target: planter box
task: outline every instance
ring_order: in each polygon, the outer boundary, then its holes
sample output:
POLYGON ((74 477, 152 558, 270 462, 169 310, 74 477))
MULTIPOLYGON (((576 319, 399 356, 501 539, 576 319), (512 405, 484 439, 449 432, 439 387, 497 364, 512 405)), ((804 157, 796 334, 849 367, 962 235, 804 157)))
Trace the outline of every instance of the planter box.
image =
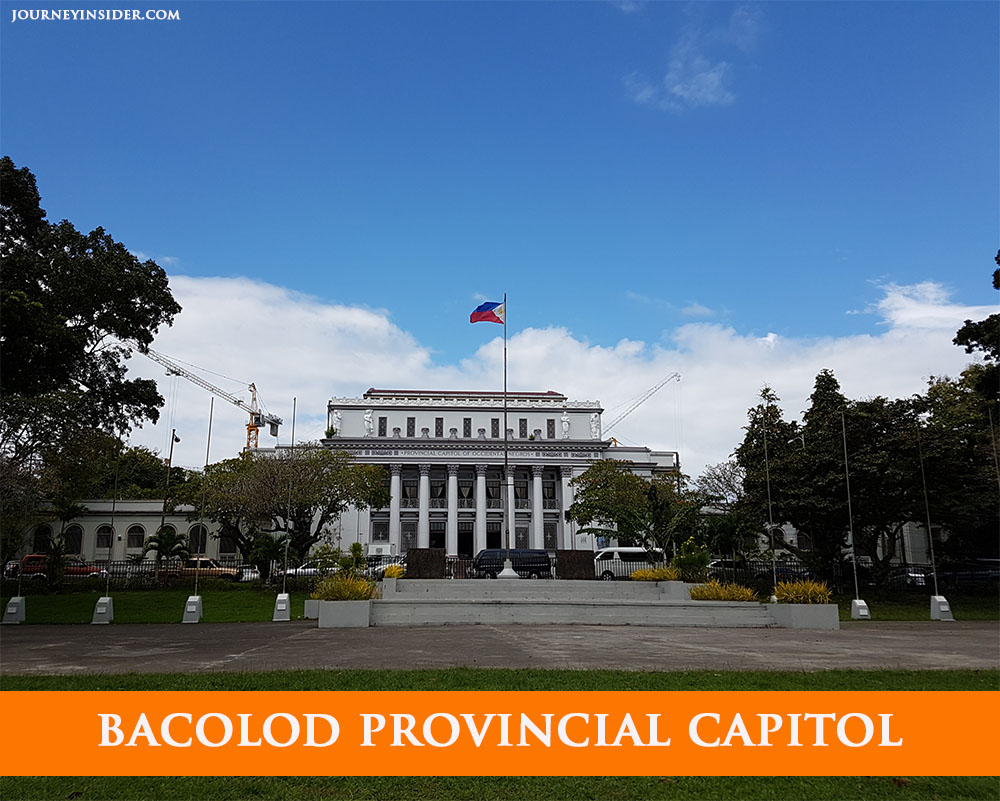
POLYGON ((766 607, 768 612, 774 617, 777 626, 782 628, 835 630, 839 630, 839 616, 837 604, 799 604, 767 603, 766 607))
POLYGON ((371 615, 371 601, 319 601, 318 628, 369 627, 371 615))
POLYGON ((319 605, 321 601, 313 599, 306 599, 304 603, 304 618, 309 619, 318 619, 319 615, 319 605))
POLYGON ((658 581, 657 585, 661 593, 661 597, 671 600, 690 601, 690 589, 694 584, 679 581, 658 581))

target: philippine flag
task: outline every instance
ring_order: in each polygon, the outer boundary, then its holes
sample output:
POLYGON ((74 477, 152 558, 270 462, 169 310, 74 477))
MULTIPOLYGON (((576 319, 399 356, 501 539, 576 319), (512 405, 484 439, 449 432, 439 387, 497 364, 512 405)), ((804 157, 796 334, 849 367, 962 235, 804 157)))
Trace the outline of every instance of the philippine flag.
POLYGON ((470 323, 481 322, 490 322, 503 324, 505 321, 505 304, 502 302, 486 302, 475 309, 470 316, 470 323))

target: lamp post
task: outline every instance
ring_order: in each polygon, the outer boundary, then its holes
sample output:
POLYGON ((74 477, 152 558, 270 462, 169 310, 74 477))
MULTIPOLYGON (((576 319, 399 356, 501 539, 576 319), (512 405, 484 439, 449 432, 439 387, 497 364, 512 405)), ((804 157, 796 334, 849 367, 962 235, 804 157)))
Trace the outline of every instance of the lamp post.
POLYGON ((771 602, 774 603, 777 599, 774 593, 777 584, 776 571, 776 558, 774 542, 774 528, 771 492, 769 470, 769 462, 767 438, 767 412, 769 409, 769 400, 765 401, 765 416, 763 430, 763 437, 765 464, 765 472, 768 514, 768 527, 772 557, 772 589, 771 602))
POLYGON ((290 621, 290 598, 287 592, 288 554, 290 544, 291 524, 292 469, 294 471, 294 448, 295 426, 297 403, 297 395, 293 400, 293 407, 289 472, 288 481, 288 511, 287 515, 288 527, 284 551, 284 567, 282 577, 282 592, 277 595, 272 618, 272 622, 290 621))
POLYGON ((926 518, 927 534, 934 586, 934 592, 930 600, 930 616, 931 620, 953 621, 954 619, 950 609, 950 605, 945 597, 939 594, 936 570, 936 565, 928 495, 919 424, 918 422, 916 430, 918 453, 926 518))
POLYGON ((860 597, 857 570, 857 563, 850 489, 845 414, 842 409, 841 414, 846 491, 847 495, 848 517, 851 552, 851 558, 855 590, 855 598, 852 602, 852 619, 870 620, 870 614, 867 604, 860 597))

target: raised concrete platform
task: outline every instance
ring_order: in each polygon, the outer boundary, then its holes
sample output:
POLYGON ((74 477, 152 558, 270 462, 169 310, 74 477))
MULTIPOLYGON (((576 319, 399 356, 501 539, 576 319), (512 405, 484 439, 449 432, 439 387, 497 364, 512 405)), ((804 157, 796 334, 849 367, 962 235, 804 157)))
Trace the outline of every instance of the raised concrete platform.
POLYGON ((776 613, 772 606, 758 603, 690 601, 688 585, 678 582, 621 582, 536 580, 506 581, 474 580, 401 580, 385 584, 383 598, 372 602, 370 622, 374 626, 393 626, 549 624, 716 627, 743 628, 753 627, 838 628, 836 608, 820 610, 828 613, 818 625, 814 617, 802 618, 776 613))

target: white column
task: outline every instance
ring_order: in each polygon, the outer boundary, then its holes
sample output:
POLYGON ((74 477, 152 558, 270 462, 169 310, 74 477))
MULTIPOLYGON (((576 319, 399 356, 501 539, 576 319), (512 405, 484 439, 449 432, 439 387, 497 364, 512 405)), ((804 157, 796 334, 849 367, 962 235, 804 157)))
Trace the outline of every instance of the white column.
POLYGON ((429 506, 430 496, 429 475, 431 466, 427 464, 419 464, 418 512, 417 548, 429 548, 429 506))
POLYGON ((504 478, 504 482, 506 491, 506 516, 503 546, 505 548, 511 548, 515 547, 515 519, 514 478, 514 467, 510 465, 504 478))
POLYGON ((476 505, 475 540, 475 553, 486 548, 486 522, 487 518, 486 503, 486 479, 487 465, 476 465, 476 480, 475 501, 476 505))
POLYGON ((531 467, 532 475, 532 526, 531 547, 535 549, 544 549, 544 540, 542 490, 542 482, 543 466, 535 465, 531 467))
POLYGON ((450 555, 457 555, 458 548, 458 465, 448 465, 447 507, 446 552, 450 555))
POLYGON ((390 503, 389 536, 390 544, 395 546, 395 553, 401 553, 400 505, 401 493, 401 475, 402 465, 393 463, 390 467, 390 490, 391 496, 390 503))
POLYGON ((575 551, 576 547, 575 529, 576 523, 566 520, 565 513, 573 502, 574 493, 568 482, 573 478, 573 468, 568 466, 562 466, 560 470, 561 476, 561 494, 560 513, 561 527, 563 538, 563 548, 575 551))

